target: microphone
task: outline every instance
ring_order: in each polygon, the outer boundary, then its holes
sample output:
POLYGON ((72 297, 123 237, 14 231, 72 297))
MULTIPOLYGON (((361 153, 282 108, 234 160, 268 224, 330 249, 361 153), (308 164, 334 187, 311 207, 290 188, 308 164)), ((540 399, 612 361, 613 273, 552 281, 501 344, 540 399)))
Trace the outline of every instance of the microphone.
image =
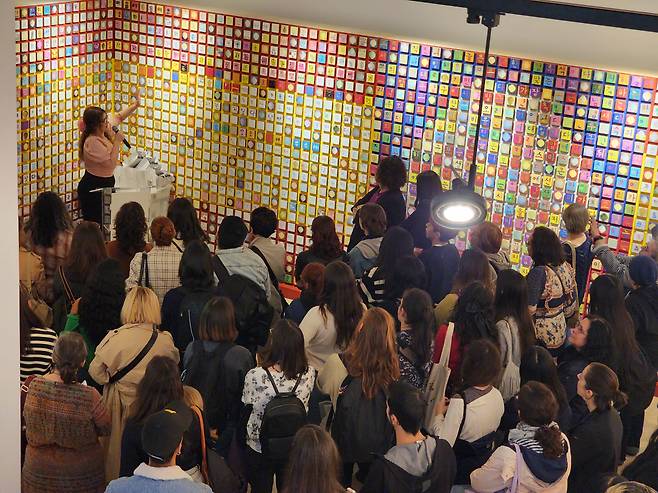
MULTIPOLYGON (((123 143, 127 148, 127 149, 131 149, 132 146, 131 145, 125 137, 124 136, 123 143)), ((115 133, 118 133, 119 131, 119 127, 117 126, 113 126, 112 129, 115 133)))

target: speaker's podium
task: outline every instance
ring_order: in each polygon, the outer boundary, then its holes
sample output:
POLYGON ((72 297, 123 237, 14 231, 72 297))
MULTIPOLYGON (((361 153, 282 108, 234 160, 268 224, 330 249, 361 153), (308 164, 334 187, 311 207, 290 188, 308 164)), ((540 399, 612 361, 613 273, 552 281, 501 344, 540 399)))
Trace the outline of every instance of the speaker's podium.
POLYGON ((115 187, 97 190, 103 194, 103 227, 105 235, 108 239, 115 239, 115 233, 112 227, 117 213, 122 206, 129 202, 137 202, 143 207, 149 226, 153 219, 159 216, 166 216, 173 182, 173 176, 163 170, 161 165, 153 158, 140 151, 133 151, 123 164, 115 169, 115 187))

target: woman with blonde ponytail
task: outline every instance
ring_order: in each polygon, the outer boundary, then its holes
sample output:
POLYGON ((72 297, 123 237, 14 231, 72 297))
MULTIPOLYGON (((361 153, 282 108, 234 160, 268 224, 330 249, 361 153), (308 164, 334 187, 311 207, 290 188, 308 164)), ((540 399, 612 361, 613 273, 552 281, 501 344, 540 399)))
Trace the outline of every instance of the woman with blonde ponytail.
POLYGON ((617 467, 623 460, 621 453, 621 446, 623 427, 618 411, 627 404, 627 396, 619 390, 619 381, 617 375, 608 367, 599 363, 590 363, 578 377, 577 393, 585 401, 589 413, 571 432, 570 437, 573 462, 573 468, 569 483, 569 492, 589 492, 596 493, 605 491, 605 477, 615 473, 617 467))
POLYGON ((87 350, 82 336, 77 333, 64 333, 57 340, 53 354, 53 369, 50 374, 27 382, 28 389, 23 412, 25 419, 27 446, 22 476, 22 492, 27 493, 92 493, 105 491, 104 455, 98 437, 110 434, 111 424, 110 417, 97 390, 78 382, 78 371, 84 366, 87 350))

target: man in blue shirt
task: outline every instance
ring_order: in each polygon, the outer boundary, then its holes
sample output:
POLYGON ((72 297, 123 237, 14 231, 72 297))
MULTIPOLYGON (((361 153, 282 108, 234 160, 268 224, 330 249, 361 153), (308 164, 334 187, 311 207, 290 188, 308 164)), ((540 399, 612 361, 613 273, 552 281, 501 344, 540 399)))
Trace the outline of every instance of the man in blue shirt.
POLYGON ((195 483, 189 475, 176 465, 176 458, 181 453, 183 435, 193 421, 192 412, 184 403, 177 401, 167 406, 164 410, 151 415, 145 422, 142 432, 142 446, 149 458, 148 464, 143 463, 138 466, 132 477, 126 477, 111 481, 106 489, 106 493, 212 493, 211 487, 203 484, 195 483))

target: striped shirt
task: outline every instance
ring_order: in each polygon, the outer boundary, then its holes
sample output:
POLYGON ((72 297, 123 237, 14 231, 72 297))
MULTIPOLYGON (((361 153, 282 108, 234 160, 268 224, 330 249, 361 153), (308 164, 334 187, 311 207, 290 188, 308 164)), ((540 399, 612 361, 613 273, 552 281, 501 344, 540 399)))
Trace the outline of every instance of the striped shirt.
POLYGON ((370 305, 384 300, 385 280, 383 277, 383 272, 381 272, 379 267, 374 267, 363 274, 362 278, 358 280, 359 289, 362 297, 365 302, 370 305))
POLYGON ((45 375, 51 367, 52 355, 55 343, 57 339, 57 335, 51 328, 32 328, 31 331, 27 353, 20 358, 20 378, 22 383, 28 377, 32 375, 45 375))

